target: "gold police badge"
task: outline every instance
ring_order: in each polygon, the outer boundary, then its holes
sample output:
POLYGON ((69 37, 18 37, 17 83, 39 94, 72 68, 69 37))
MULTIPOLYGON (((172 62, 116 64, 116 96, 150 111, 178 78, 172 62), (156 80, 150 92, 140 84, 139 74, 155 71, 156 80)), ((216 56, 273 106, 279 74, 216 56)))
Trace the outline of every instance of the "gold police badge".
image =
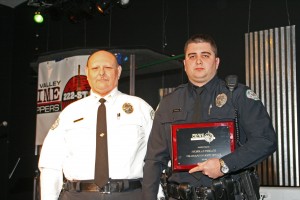
POLYGON ((216 101, 216 106, 218 107, 222 107, 227 101, 227 95, 223 93, 222 93, 218 95, 217 94, 216 101))
POLYGON ((123 111, 128 114, 132 113, 134 109, 133 110, 133 106, 129 103, 124 103, 122 107, 123 111))

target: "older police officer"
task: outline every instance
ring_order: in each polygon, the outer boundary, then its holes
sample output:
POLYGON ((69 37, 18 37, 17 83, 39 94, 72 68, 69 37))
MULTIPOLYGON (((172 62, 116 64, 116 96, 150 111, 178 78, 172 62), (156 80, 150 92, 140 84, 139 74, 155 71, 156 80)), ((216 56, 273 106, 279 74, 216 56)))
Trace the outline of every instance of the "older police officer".
POLYGON ((117 62, 116 57, 109 52, 104 50, 93 53, 88 59, 86 69, 86 73, 88 81, 91 87, 90 95, 67 106, 61 113, 59 117, 53 125, 45 139, 42 149, 39 162, 39 168, 41 172, 41 200, 71 200, 75 199, 94 200, 124 200, 141 199, 141 182, 143 175, 143 161, 146 150, 146 146, 152 123, 154 111, 150 105, 140 98, 122 93, 117 88, 122 68, 117 62), (109 179, 105 186, 101 188, 94 183, 95 160, 96 150, 96 134, 97 110, 100 104, 100 98, 105 98, 107 128, 109 179), (64 176, 65 182, 62 181, 64 176))

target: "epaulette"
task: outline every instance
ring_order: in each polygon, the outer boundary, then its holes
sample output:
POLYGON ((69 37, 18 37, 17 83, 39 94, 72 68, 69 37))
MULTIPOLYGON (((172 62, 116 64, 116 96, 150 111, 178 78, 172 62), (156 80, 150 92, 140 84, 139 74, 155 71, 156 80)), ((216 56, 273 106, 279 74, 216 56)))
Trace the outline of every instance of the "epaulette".
POLYGON ((182 84, 178 86, 173 90, 173 91, 169 93, 164 95, 164 97, 168 96, 174 92, 182 88, 186 87, 186 84, 182 84))
POLYGON ((183 88, 187 86, 187 84, 182 84, 178 86, 173 90, 175 91, 179 89, 183 88))

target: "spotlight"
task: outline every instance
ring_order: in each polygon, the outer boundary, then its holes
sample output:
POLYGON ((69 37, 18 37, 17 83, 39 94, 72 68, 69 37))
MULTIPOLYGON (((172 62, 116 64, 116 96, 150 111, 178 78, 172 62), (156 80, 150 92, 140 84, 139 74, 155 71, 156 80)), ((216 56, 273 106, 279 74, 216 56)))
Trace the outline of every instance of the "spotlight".
POLYGON ((97 0, 96 3, 96 7, 99 12, 103 14, 108 14, 110 9, 112 6, 112 4, 110 0, 97 0))
POLYGON ((36 11, 34 16, 34 20, 35 22, 41 24, 39 23, 43 23, 44 19, 43 16, 42 16, 40 11, 36 11))
POLYGON ((117 2, 121 5, 120 6, 125 8, 126 7, 129 5, 130 0, 121 0, 117 2))

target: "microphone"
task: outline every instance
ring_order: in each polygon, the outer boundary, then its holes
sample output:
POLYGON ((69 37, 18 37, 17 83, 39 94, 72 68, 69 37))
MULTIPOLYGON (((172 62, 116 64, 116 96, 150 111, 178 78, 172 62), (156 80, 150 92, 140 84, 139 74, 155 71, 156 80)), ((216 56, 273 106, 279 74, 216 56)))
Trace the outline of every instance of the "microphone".
POLYGON ((238 83, 238 77, 235 75, 230 75, 225 78, 226 84, 226 85, 230 91, 230 92, 234 92, 232 91, 237 87, 238 83))
POLYGON ((5 127, 9 124, 8 123, 7 121, 2 121, 0 125, 1 128, 1 126, 5 127))

